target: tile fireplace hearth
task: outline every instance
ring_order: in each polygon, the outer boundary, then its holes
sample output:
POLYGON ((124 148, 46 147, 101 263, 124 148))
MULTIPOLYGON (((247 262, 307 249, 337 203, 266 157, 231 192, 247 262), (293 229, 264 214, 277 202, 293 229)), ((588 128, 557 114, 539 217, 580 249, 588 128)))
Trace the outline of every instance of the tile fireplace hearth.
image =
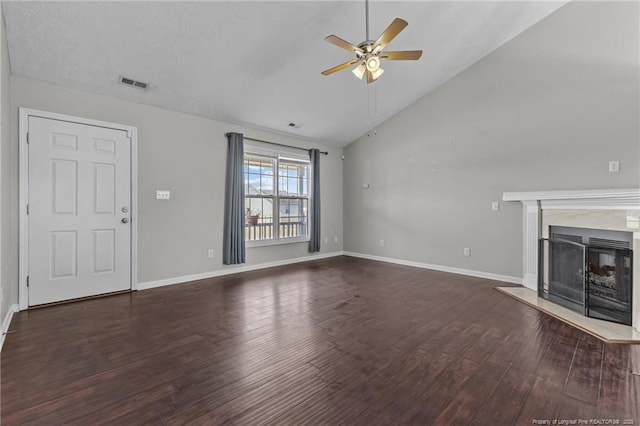
POLYGON ((583 315, 631 325, 635 333, 640 332, 640 189, 516 192, 504 192, 503 201, 520 201, 523 205, 523 285, 550 306, 549 302, 553 302, 583 315), (563 261, 573 265, 573 271, 567 270, 559 272, 557 261, 549 261, 549 250, 564 255, 563 261), (587 236, 567 236, 567 230, 577 230, 591 235, 592 243, 587 236), (620 246, 610 246, 615 239, 623 241, 620 246), (559 287, 560 280, 569 283, 568 287, 559 287), (600 238, 602 233, 615 236, 610 238, 600 238), (625 274, 627 274, 629 289, 625 288, 625 274), (550 240, 560 241, 555 246, 550 240))

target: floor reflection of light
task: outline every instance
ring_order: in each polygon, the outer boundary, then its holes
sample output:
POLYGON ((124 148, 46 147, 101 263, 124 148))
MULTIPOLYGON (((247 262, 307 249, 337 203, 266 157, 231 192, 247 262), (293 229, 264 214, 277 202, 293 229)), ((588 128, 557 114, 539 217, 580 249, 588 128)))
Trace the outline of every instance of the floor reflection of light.
POLYGON ((233 310, 241 314, 237 317, 235 327, 236 332, 231 338, 236 342, 237 352, 234 356, 233 376, 241 382, 254 380, 255 372, 262 368, 267 368, 273 360, 281 359, 288 354, 291 343, 304 338, 306 329, 313 325, 313 320, 304 313, 310 290, 309 282, 311 273, 304 271, 293 277, 289 275, 284 282, 277 276, 261 278, 249 283, 237 283, 242 285, 230 286, 225 295, 228 310, 233 310))

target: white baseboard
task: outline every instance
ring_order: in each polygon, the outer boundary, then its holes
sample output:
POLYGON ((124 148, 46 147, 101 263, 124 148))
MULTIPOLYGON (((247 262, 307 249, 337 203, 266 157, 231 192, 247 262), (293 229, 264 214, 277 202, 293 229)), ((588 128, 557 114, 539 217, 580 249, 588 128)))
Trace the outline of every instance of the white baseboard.
POLYGON ((19 305, 17 304, 10 305, 6 314, 3 320, 2 324, 0 340, 0 352, 5 340, 6 335, 9 330, 10 324, 14 313, 19 312, 19 305))
POLYGON ((491 273, 446 266, 418 262, 372 255, 354 252, 345 251, 344 255, 349 256, 385 262, 420 268, 433 270, 469 276, 487 279, 522 285, 522 278, 491 273))
POLYGON ((233 274, 286 265, 317 260, 344 255, 344 251, 338 251, 329 253, 317 254, 296 258, 250 265, 227 266, 223 269, 219 270, 196 274, 182 276, 159 280, 137 283, 136 290, 144 290, 164 286, 184 283, 193 281, 229 275, 233 274))
POLYGON ((165 279, 138 283, 136 287, 137 290, 143 290, 170 285, 179 284, 199 280, 274 267, 328 258, 344 255, 372 260, 397 264, 464 275, 522 285, 522 278, 465 269, 431 264, 417 262, 371 255, 353 252, 338 251, 336 252, 326 253, 252 265, 229 266, 219 270, 196 274, 187 275, 165 279))

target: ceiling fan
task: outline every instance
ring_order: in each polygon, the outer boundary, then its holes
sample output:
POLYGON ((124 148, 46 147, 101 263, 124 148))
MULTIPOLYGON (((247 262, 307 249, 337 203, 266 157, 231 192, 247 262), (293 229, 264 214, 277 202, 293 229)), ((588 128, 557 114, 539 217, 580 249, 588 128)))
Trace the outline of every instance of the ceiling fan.
POLYGON ((378 39, 374 41, 369 39, 369 15, 368 0, 365 0, 365 8, 366 40, 356 46, 334 35, 329 35, 324 39, 328 42, 355 54, 356 58, 352 60, 323 71, 321 74, 327 76, 341 70, 349 67, 353 65, 358 64, 352 71, 357 78, 362 79, 366 73, 367 83, 371 83, 377 80, 381 76, 384 71, 380 66, 381 60, 418 60, 422 55, 422 50, 402 51, 383 52, 383 49, 409 24, 401 18, 395 18, 391 24, 387 27, 378 39))

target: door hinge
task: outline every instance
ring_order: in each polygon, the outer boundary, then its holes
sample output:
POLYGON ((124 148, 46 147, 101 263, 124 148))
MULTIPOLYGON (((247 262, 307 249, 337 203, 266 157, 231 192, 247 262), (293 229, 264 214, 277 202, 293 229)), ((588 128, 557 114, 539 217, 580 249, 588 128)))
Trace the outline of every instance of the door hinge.
POLYGON ((26 286, 29 287, 29 276, 27 276, 26 279, 26 286))
POLYGON ((29 132, 27 132, 26 137, 27 144, 28 144, 30 143, 29 134, 30 136, 29 132))
POLYGON ((29 210, 30 212, 29 208, 29 204, 27 204, 26 207, 26 214, 29 215, 29 210))

